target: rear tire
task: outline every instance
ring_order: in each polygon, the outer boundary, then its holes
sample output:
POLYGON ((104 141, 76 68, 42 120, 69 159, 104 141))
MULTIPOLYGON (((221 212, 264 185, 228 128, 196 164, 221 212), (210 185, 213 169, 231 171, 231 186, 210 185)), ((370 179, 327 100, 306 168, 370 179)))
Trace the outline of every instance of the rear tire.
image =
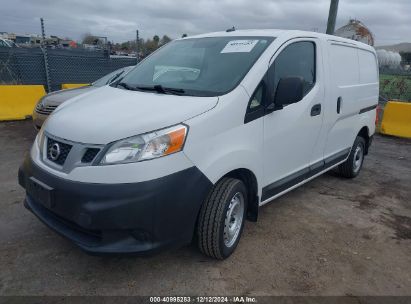
POLYGON ((348 178, 353 178, 357 176, 361 170, 363 164, 365 152, 365 147, 366 143, 364 137, 357 136, 354 143, 349 156, 347 160, 338 167, 338 171, 341 176, 348 178))
POLYGON ((198 246, 201 252, 208 256, 218 259, 224 259, 230 256, 234 251, 239 242, 244 225, 247 206, 247 191, 243 181, 236 179, 227 177, 220 180, 213 188, 207 197, 200 211, 197 227, 198 246))

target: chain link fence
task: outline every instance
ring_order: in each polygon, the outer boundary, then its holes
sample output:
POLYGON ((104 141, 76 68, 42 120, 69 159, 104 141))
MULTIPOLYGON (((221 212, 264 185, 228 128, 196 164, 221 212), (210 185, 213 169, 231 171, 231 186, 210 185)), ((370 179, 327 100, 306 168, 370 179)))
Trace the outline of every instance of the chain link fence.
POLYGON ((402 101, 411 102, 411 71, 403 70, 400 69, 396 70, 384 69, 380 69, 380 98, 385 101, 390 100, 397 100, 402 101))
MULTIPOLYGON (((37 84, 44 85, 48 91, 47 79, 47 71, 50 82, 50 91, 61 90, 61 84, 66 83, 90 83, 111 72, 122 67, 133 65, 137 64, 137 59, 132 57, 128 58, 111 58, 107 51, 91 51, 83 49, 46 49, 47 55, 45 57, 41 48, 0 48, 0 84, 37 84)), ((411 102, 411 70, 397 69, 380 69, 380 101, 397 100, 411 102)))
POLYGON ((134 65, 138 62, 136 58, 111 58, 107 51, 92 51, 81 49, 46 49, 48 56, 44 56, 42 48, 0 48, 0 84, 31 84, 44 85, 47 90, 47 71, 50 83, 50 91, 61 90, 61 84, 66 83, 90 83, 115 70, 127 66, 134 65))

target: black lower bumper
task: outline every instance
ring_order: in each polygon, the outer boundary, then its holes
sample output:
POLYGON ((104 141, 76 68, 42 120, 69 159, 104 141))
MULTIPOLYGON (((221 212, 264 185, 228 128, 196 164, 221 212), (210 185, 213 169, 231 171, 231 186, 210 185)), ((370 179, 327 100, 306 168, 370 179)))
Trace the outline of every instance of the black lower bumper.
POLYGON ((100 184, 76 182, 63 179, 51 174, 35 165, 28 155, 19 171, 19 182, 27 191, 25 206, 30 210, 42 221, 51 228, 74 242, 84 250, 90 253, 150 253, 169 246, 179 246, 189 243, 192 238, 199 209, 212 184, 195 166, 190 168, 158 179, 138 183, 116 184, 100 184), (47 186, 49 198, 46 202, 39 196, 32 193, 30 184, 33 179, 42 185, 47 186))

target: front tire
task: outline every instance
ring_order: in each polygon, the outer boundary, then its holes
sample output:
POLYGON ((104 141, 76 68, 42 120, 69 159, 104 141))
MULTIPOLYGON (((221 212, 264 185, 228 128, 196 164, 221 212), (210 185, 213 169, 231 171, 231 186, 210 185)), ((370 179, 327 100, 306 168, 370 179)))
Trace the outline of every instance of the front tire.
POLYGON ((344 177, 348 178, 352 178, 356 177, 359 173, 362 167, 364 159, 365 153, 365 147, 366 143, 363 137, 357 136, 354 143, 349 156, 347 160, 338 167, 339 174, 344 177))
POLYGON ((204 203, 200 211, 197 228, 198 244, 200 251, 206 255, 218 259, 224 259, 228 257, 233 253, 239 242, 244 225, 247 206, 247 191, 243 181, 236 179, 227 177, 220 180, 213 188, 204 203))

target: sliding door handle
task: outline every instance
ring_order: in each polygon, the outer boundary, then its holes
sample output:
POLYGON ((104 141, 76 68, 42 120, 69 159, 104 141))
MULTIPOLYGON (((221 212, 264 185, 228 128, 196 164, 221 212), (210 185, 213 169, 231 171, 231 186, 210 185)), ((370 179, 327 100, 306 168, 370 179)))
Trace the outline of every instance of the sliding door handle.
POLYGON ((342 97, 340 95, 337 99, 337 113, 340 114, 342 101, 342 97))

